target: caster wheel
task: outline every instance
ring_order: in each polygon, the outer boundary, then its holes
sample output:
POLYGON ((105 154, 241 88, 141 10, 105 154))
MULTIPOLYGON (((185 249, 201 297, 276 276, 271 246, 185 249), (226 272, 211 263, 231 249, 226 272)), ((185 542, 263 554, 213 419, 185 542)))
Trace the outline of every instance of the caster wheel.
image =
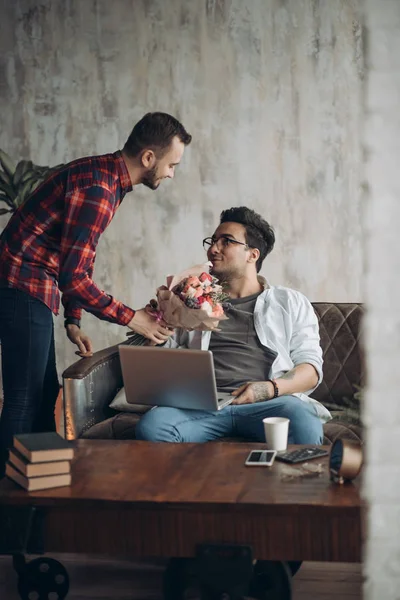
POLYGON ((64 566, 56 560, 45 557, 41 557, 25 563, 24 567, 18 569, 18 590, 21 600, 63 600, 67 595, 69 588, 69 576, 64 566))
POLYGON ((196 559, 183 559, 173 558, 168 564, 164 577, 164 600, 291 600, 291 573, 286 563, 277 561, 257 561, 254 566, 252 578, 249 585, 248 592, 243 596, 232 595, 226 592, 220 592, 202 581, 196 565, 196 559))

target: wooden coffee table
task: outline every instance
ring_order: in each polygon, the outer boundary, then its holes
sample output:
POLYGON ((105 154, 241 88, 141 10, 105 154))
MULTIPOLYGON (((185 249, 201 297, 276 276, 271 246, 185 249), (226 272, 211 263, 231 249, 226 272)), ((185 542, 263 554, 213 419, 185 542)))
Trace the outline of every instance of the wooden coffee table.
POLYGON ((244 463, 249 451, 266 445, 222 442, 203 444, 174 444, 125 441, 78 440, 72 468, 72 483, 70 487, 27 493, 6 478, 0 482, 0 508, 34 506, 43 514, 43 543, 45 552, 121 555, 139 557, 194 557, 199 544, 225 544, 251 547, 254 557, 260 560, 276 561, 291 560, 361 562, 362 528, 359 481, 342 485, 330 483, 327 457, 309 462, 322 465, 322 473, 315 476, 289 477, 303 469, 300 465, 293 467, 277 461, 272 467, 246 467, 244 463))

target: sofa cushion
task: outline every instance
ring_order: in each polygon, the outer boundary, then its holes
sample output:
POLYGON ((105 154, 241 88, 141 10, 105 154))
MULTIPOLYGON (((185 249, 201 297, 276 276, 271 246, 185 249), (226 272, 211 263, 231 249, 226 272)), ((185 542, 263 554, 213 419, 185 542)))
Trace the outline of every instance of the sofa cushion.
POLYGON ((343 421, 333 421, 335 420, 329 422, 324 425, 324 444, 329 445, 333 443, 336 439, 347 439, 354 440, 358 442, 362 442, 362 430, 360 426, 353 424, 347 423, 343 421))
POLYGON ((361 336, 362 317, 364 312, 362 304, 348 303, 335 304, 334 303, 312 303, 319 321, 321 345, 323 352, 324 363, 323 368, 324 377, 322 382, 314 392, 312 396, 326 406, 330 411, 332 407, 346 407, 353 396, 357 388, 363 386, 364 374, 364 363, 361 336))
POLYGON ((80 437, 88 439, 135 439, 135 427, 141 416, 140 414, 132 413, 125 413, 121 412, 114 416, 94 425, 80 437))
POLYGON ((148 411, 153 407, 149 405, 135 404, 131 404, 127 402, 125 389, 123 386, 118 392, 110 404, 110 408, 117 411, 126 412, 138 413, 143 414, 148 411))

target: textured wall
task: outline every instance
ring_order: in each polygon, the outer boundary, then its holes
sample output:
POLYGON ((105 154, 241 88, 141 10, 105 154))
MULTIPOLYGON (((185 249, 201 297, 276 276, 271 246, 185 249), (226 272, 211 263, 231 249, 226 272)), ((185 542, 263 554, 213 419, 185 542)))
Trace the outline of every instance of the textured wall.
MULTIPOLYGON (((178 116, 195 137, 174 180, 155 193, 141 188, 130 194, 99 244, 95 279, 105 290, 135 307, 143 305, 166 275, 202 259, 201 239, 212 232, 221 209, 244 203, 263 213, 277 229, 277 247, 262 269, 270 281, 299 288, 313 300, 361 301, 360 136, 359 116, 363 66, 361 33, 356 0, 252 0, 246 3, 241 0, 25 0, 0 0, 2 20, 0 42, 0 146, 16 158, 31 158, 39 164, 54 164, 92 153, 110 152, 122 146, 134 122, 149 110, 166 110, 178 116)), ((93 337, 98 348, 115 341, 123 331, 87 315, 84 327, 93 337)), ((60 369, 73 360, 73 353, 65 341, 60 319, 57 334, 60 369)))
POLYGON ((368 314, 366 322, 366 340, 368 353, 369 387, 366 398, 364 419, 367 429, 367 454, 364 491, 369 504, 368 537, 365 559, 365 600, 397 600, 400 596, 400 539, 399 534, 400 512, 400 469, 399 465, 400 409, 399 395, 400 383, 399 361, 400 357, 400 285, 399 281, 400 265, 399 225, 400 221, 400 184, 399 175, 400 153, 400 1, 392 0, 377 4, 375 0, 366 0, 367 49, 368 73, 365 94, 365 194, 364 201, 367 207, 367 217, 365 235, 367 272, 366 283, 366 295, 368 302, 368 314))

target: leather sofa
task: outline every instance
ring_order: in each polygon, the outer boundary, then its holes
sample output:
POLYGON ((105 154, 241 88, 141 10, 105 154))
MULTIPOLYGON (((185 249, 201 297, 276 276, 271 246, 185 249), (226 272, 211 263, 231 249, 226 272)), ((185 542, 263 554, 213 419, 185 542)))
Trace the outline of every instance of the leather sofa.
MULTIPOLYGON (((364 376, 364 364, 360 342, 363 307, 357 303, 319 303, 312 303, 319 320, 321 342, 324 360, 324 380, 312 395, 331 411, 333 419, 324 425, 325 444, 331 444, 337 437, 357 440, 361 440, 361 429, 358 419, 353 419, 357 411, 353 404, 354 394, 358 387, 362 387, 364 376)), ((63 374, 64 406, 64 422, 66 438, 135 439, 135 426, 140 418, 139 414, 117 412, 109 408, 109 404, 123 384, 118 351, 118 344, 95 353, 91 358, 81 359, 65 370, 63 374)))

